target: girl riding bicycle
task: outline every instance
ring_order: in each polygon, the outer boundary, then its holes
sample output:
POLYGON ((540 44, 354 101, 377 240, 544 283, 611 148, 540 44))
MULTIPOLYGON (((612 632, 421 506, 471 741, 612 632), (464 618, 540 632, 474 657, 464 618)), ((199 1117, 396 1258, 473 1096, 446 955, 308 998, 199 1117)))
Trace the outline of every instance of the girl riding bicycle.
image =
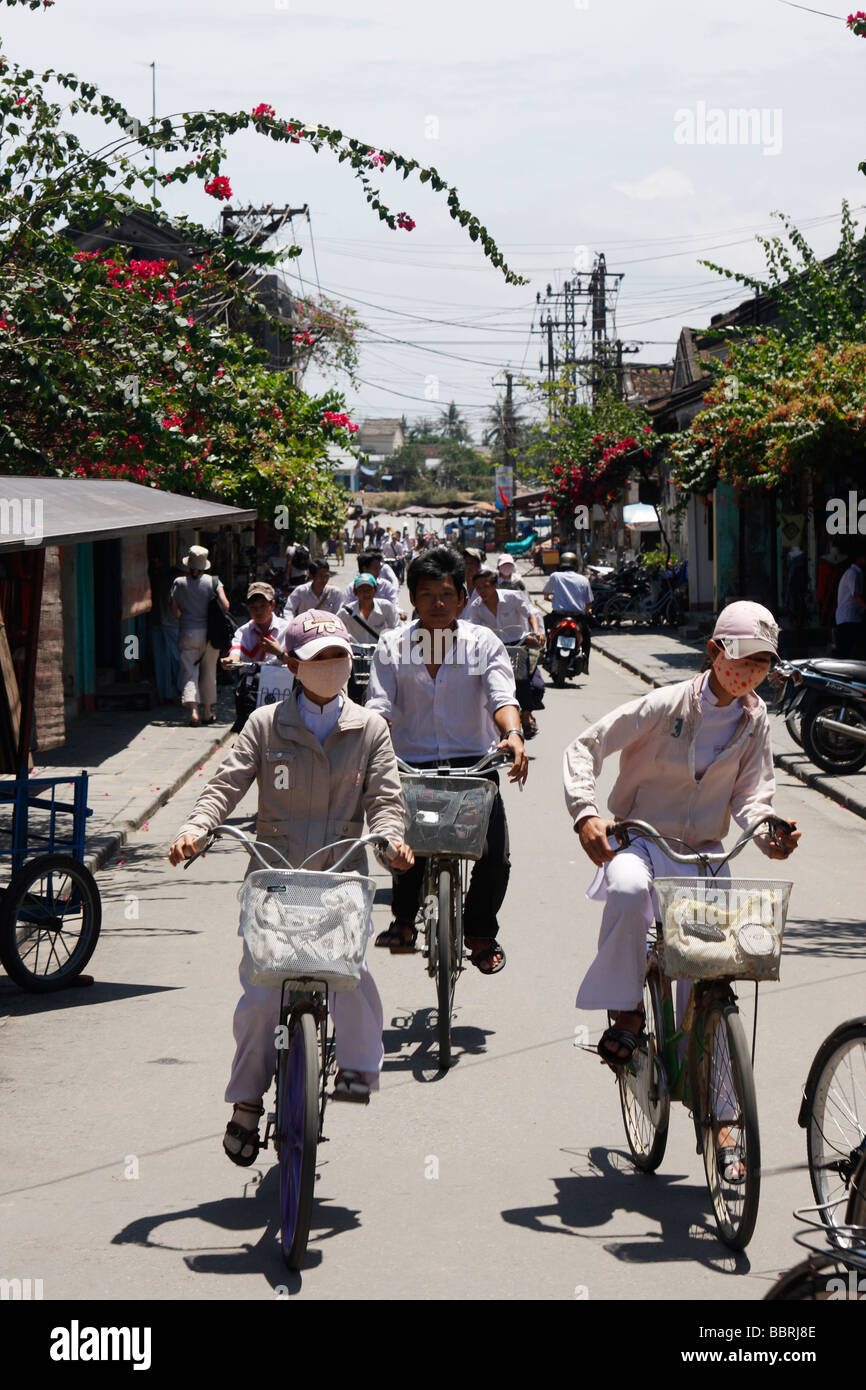
MULTIPOLYGON (((361 837, 365 814, 371 832, 387 836, 393 847, 387 861, 397 872, 412 866, 415 857, 403 840, 404 815, 400 779, 386 721, 341 694, 351 669, 351 641, 342 622, 332 613, 310 610, 288 622, 285 641, 297 688, 287 700, 254 710, 230 753, 200 795, 188 820, 179 830, 168 856, 175 866, 195 853, 202 835, 226 820, 256 779, 259 789, 256 840, 276 846, 294 865, 337 839, 361 837)), ((280 1011, 280 990, 247 983, 241 970, 242 994, 233 1019, 237 1051, 224 1098, 235 1107, 222 1144, 229 1159, 243 1167, 254 1162, 259 1152, 258 1117, 275 1069, 275 1031, 280 1011)), ((377 1086, 382 1057, 382 1007, 374 981, 365 967, 357 989, 332 995, 338 1069, 334 1098, 363 1102, 377 1086)), ((337 849, 318 855, 314 868, 326 870, 344 851, 337 849)), ((363 849, 346 867, 365 873, 363 849)))
MULTIPOLYGON (((668 840, 680 839, 696 850, 719 851, 732 816, 743 829, 773 811, 775 784, 768 716, 764 702, 755 693, 777 655, 778 629, 770 611, 755 602, 741 601, 726 606, 716 622, 704 671, 694 678, 655 690, 618 708, 585 730, 565 751, 564 770, 566 800, 581 846, 599 870, 586 896, 605 903, 596 955, 580 986, 575 1004, 582 1009, 607 1009, 616 1015, 597 1043, 600 1056, 614 1068, 628 1063, 637 1047, 644 1022, 642 995, 646 963, 646 930, 657 915, 651 892, 654 877, 687 873, 650 842, 638 839, 619 853, 607 842, 612 823, 597 813, 595 780, 607 755, 621 752, 619 775, 609 798, 610 811, 617 817, 650 821, 668 840)), ((771 858, 784 858, 795 849, 801 832, 795 831, 774 844, 763 831, 754 841, 771 858)), ((718 1147, 731 1150, 725 1171, 729 1182, 740 1179, 742 1166, 724 1131, 719 1132, 718 1147)), ((678 1015, 682 1017, 689 991, 678 987, 678 1015)))

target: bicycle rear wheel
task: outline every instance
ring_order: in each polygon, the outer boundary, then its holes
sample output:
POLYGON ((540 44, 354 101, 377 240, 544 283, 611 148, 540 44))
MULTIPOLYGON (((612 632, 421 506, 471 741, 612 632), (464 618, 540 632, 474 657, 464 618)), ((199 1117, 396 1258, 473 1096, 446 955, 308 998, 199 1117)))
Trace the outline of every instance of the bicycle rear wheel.
POLYGON ((689 1061, 696 1125, 699 1130, 707 1184, 720 1237, 732 1249, 743 1250, 752 1236, 757 1216, 760 1188, 760 1145, 754 1081, 748 1047, 736 1004, 715 997, 701 1010, 689 1039, 689 1061), (718 1132, 724 1128, 729 1131, 729 1145, 741 1149, 745 1177, 737 1182, 727 1181, 717 1158, 718 1132))
POLYGON ((862 1280, 858 1280, 857 1271, 849 1268, 837 1257, 831 1254, 812 1256, 783 1274, 766 1295, 764 1301, 853 1301, 866 1299, 866 1285, 861 1289, 862 1280))
POLYGON ((68 854, 39 855, 27 862, 11 880, 0 905, 0 959, 8 975, 25 990, 39 993, 56 991, 68 985, 80 974, 96 948, 101 926, 101 899, 95 879, 87 868, 68 854))
POLYGON ((827 1037, 816 1055, 806 1084, 800 1122, 807 1130, 807 1152, 812 1188, 817 1204, 835 1204, 820 1215, 830 1228, 843 1220, 844 1202, 857 1163, 866 1151, 866 1017, 845 1022, 827 1037))
POLYGON ((307 1247, 312 1212, 318 1138, 320 1066, 316 1024, 311 1009, 304 1009, 290 1025, 289 1046, 281 1052, 278 1066, 277 1125, 280 1177, 281 1238, 283 1256, 288 1268, 294 1271, 301 1267, 307 1247))
POLYGON ((661 978, 655 969, 648 973, 643 995, 646 1020, 646 1037, 642 1038, 629 1066, 618 1069, 618 1085, 623 1119, 627 1141, 636 1167, 643 1172, 653 1172, 662 1161, 667 1143, 670 1108, 668 1080, 660 1052, 664 1036, 661 978))
POLYGON ((454 943, 452 929, 453 911, 452 896, 460 891, 459 881, 450 867, 442 867, 439 872, 437 902, 438 907, 436 928, 437 950, 437 1036, 440 1068, 445 1069, 451 1065, 451 1016, 453 999, 454 969, 454 943))

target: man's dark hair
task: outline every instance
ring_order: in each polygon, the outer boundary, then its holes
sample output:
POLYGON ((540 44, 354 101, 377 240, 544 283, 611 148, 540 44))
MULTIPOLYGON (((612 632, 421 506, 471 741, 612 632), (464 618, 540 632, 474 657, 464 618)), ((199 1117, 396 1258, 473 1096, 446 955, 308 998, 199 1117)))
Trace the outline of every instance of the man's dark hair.
POLYGON ((318 573, 324 570, 330 572, 330 566, 328 561, 323 559, 315 559, 310 561, 309 568, 309 572, 313 577, 318 573))
POLYGON ((374 550, 367 550, 360 553, 356 556, 359 573, 370 572, 370 567, 377 563, 381 563, 383 558, 381 552, 374 550))
POLYGON ((422 580, 438 580, 451 578, 459 597, 465 589, 465 567, 462 555, 452 546, 440 545, 423 552, 411 561, 409 566, 406 581, 413 604, 418 586, 422 580))

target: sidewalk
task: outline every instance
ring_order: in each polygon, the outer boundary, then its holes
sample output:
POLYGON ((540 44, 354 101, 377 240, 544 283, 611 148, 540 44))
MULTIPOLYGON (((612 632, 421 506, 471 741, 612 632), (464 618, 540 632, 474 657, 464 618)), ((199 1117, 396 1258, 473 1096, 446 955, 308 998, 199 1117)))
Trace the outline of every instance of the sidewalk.
MULTIPOLYGON (((655 631, 611 632, 596 629, 593 633, 593 650, 602 653, 656 688, 685 678, 699 670, 703 661, 705 646, 655 631)), ((820 772, 792 739, 783 721, 774 715, 772 704, 770 710, 775 765, 854 813, 866 818, 866 771, 846 777, 835 777, 820 772)))
POLYGON ((119 853, 132 831, 141 827, 189 778, 195 777, 210 755, 228 740, 234 717, 233 688, 219 685, 215 724, 197 730, 187 726, 187 713, 179 706, 163 706, 149 712, 100 712, 89 715, 73 725, 65 745, 46 754, 46 761, 35 764, 32 776, 74 775, 86 770, 89 776, 88 805, 93 814, 88 818, 85 863, 94 872, 119 853))

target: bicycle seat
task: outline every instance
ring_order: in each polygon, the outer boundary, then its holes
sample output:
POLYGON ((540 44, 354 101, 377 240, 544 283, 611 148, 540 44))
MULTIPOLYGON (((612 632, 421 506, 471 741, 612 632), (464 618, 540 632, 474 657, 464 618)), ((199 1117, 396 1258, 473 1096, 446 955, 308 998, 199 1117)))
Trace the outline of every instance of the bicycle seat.
POLYGON ((805 669, 814 671, 827 677, 858 683, 866 685, 866 661, 829 658, 820 658, 809 662, 805 669))

